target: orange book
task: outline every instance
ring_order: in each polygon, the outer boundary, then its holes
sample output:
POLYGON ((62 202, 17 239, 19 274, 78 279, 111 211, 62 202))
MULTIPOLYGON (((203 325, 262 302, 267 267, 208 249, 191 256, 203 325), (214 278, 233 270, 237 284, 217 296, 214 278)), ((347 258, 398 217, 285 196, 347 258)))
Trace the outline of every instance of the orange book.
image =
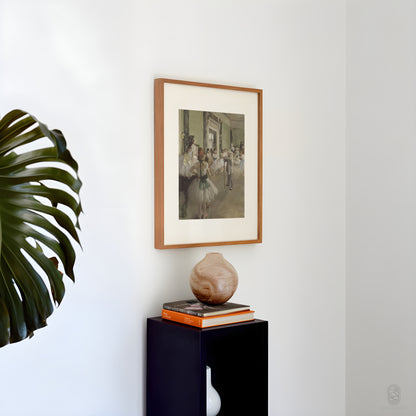
POLYGON ((201 317, 173 311, 164 309, 162 309, 162 318, 176 322, 200 328, 204 328, 235 323, 247 321, 254 320, 254 311, 245 311, 203 318, 201 317))

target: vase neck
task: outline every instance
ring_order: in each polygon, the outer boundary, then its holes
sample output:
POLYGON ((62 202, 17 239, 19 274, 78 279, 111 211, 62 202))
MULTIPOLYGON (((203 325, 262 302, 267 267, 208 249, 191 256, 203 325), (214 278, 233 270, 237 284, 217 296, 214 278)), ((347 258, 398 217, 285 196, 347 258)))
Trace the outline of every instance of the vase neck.
POLYGON ((210 386, 211 384, 211 369, 208 365, 206 368, 206 382, 207 386, 210 386))
POLYGON ((223 257, 223 254, 221 253, 215 252, 211 252, 213 253, 207 253, 206 256, 209 257, 223 257))

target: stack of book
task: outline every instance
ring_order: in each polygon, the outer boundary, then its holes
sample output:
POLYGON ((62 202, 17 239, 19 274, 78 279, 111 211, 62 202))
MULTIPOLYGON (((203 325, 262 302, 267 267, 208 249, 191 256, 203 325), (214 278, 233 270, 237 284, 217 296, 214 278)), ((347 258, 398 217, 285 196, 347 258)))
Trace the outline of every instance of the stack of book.
POLYGON ((250 306, 228 302, 220 305, 208 305, 200 302, 195 299, 187 300, 163 303, 162 318, 168 320, 201 328, 204 328, 254 320, 254 311, 250 310, 250 306))

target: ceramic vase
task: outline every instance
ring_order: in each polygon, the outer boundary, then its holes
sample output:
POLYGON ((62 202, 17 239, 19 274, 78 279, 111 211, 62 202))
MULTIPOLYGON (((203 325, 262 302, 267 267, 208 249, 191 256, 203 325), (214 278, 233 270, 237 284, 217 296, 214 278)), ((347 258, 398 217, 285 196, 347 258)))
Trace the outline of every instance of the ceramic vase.
POLYGON ((212 385, 211 378, 211 369, 208 365, 206 368, 206 416, 215 416, 219 413, 221 406, 221 399, 218 393, 212 385))
POLYGON ((238 286, 238 274, 234 267, 225 259, 221 253, 208 253, 201 261, 196 264, 192 270, 190 278, 190 283, 192 291, 198 300, 204 303, 212 305, 221 304, 231 298, 238 286))

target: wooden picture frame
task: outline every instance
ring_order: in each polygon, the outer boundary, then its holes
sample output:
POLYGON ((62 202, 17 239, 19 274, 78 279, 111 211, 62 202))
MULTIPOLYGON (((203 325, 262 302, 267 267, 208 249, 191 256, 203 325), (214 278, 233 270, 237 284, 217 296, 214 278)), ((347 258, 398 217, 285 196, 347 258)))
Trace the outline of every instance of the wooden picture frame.
POLYGON ((158 78, 154 80, 155 129, 155 248, 160 249, 262 243, 262 90, 249 88, 158 78))

